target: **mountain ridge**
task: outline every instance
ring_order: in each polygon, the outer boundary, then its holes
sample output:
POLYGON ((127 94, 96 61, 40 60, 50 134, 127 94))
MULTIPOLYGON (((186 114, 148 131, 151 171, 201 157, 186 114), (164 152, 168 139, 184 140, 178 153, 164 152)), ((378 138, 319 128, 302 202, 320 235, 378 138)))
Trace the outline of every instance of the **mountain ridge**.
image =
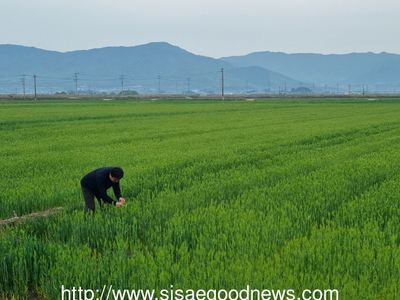
POLYGON ((325 92, 329 90, 337 92, 346 92, 349 85, 376 85, 387 89, 400 87, 400 55, 383 52, 379 53, 321 54, 306 53, 290 54, 269 51, 255 52, 242 56, 223 57, 219 59, 194 54, 166 42, 154 42, 137 46, 112 46, 101 48, 63 52, 10 44, 0 45, 0 93, 21 93, 24 85, 27 93, 33 90, 31 76, 36 75, 39 93, 53 93, 57 91, 80 92, 118 92, 122 90, 136 90, 141 94, 156 93, 182 94, 187 93, 217 94, 221 92, 222 68, 225 72, 225 93, 276 93, 287 92, 303 86, 314 92, 325 92))
POLYGON ((273 52, 265 51, 263 52, 256 52, 241 56, 224 57, 220 59, 226 61, 236 66, 259 66, 283 74, 297 80, 307 82, 312 82, 317 84, 342 85, 350 85, 352 84, 363 85, 371 84, 387 86, 400 86, 400 55, 383 52, 378 54, 370 52, 364 53, 334 54, 322 54, 306 53, 288 54, 280 52, 273 52), (392 75, 387 77, 388 72, 392 75))

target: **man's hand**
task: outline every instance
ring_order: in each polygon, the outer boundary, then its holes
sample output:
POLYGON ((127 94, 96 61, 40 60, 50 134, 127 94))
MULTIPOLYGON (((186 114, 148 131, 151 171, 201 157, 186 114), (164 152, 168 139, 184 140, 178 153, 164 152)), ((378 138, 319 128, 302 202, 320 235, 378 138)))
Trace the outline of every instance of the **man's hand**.
POLYGON ((116 202, 115 206, 120 207, 124 206, 125 204, 125 199, 121 197, 118 199, 118 202, 116 202))

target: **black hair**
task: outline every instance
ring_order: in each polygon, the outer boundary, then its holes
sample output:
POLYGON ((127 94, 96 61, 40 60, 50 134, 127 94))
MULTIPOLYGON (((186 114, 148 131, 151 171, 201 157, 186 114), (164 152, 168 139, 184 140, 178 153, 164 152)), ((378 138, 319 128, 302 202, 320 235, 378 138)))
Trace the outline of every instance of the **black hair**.
POLYGON ((120 168, 118 167, 116 167, 112 169, 110 173, 112 177, 120 179, 122 179, 124 175, 124 171, 120 168))

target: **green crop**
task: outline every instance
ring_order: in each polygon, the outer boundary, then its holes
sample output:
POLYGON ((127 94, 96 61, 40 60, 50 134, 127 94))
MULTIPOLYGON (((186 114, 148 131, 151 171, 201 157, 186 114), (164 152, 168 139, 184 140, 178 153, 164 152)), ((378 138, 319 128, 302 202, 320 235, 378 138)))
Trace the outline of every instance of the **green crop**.
POLYGON ((375 101, 353 100, 302 100, 216 101, 212 100, 144 101, 127 99, 114 101, 70 101, 0 102, 1 163, 2 167, 0 220, 61 206, 63 213, 27 221, 0 229, 0 299, 24 299, 33 294, 39 299, 60 299, 61 286, 94 289, 109 285, 119 289, 230 289, 244 289, 247 285, 259 289, 338 289, 341 299, 396 299, 400 294, 400 207, 398 193, 400 189, 400 103, 397 99, 375 101), (102 166, 121 166, 127 175, 121 180, 122 193, 127 200, 127 206, 120 208, 107 206, 91 217, 84 215, 79 180, 87 172, 102 166))

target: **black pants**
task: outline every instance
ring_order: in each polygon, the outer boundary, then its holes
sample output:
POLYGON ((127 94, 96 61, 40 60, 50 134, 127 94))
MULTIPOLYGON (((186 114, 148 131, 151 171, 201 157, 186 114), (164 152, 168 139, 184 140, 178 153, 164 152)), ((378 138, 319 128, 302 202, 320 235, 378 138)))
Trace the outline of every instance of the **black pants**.
MULTIPOLYGON (((95 212, 95 195, 92 190, 88 189, 89 188, 82 187, 82 191, 84 200, 85 208, 85 212, 95 212)), ((101 200, 97 199, 99 202, 100 206, 102 206, 101 200)))

